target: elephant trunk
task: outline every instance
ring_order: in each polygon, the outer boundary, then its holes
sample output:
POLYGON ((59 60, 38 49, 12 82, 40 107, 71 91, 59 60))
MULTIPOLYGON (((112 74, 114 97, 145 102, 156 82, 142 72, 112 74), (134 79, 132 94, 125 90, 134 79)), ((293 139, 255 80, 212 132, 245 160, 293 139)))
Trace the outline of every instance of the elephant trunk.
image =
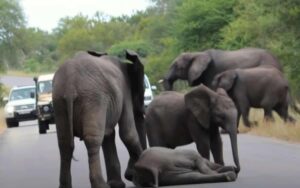
POLYGON ((236 165, 236 170, 235 168, 236 173, 239 173, 240 169, 240 166, 238 153, 237 136, 237 130, 236 126, 232 126, 235 127, 230 130, 228 130, 231 142, 232 152, 233 157, 235 165, 236 165))
POLYGON ((168 73, 164 78, 163 81, 163 85, 164 89, 168 91, 173 90, 173 84, 176 79, 177 79, 175 75, 174 67, 171 67, 170 71, 168 73))

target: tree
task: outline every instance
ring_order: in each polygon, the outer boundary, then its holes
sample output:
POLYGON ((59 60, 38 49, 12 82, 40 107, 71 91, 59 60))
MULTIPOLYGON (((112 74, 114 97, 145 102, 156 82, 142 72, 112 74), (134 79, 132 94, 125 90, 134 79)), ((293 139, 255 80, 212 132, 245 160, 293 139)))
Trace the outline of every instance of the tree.
POLYGON ((17 66, 19 62, 19 58, 22 53, 22 52, 18 47, 16 43, 17 39, 16 32, 17 34, 18 29, 24 27, 25 22, 23 12, 19 4, 19 1, 15 0, 0 0, 0 18, 1 16, 0 23, 0 59, 1 69, 3 69, 7 67, 8 66, 17 66))

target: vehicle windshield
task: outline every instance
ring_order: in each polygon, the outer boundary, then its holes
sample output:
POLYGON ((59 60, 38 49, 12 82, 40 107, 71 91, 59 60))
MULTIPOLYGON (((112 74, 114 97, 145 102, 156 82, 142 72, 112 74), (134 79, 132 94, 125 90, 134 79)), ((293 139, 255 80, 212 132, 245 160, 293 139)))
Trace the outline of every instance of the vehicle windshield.
POLYGON ((145 89, 148 89, 150 87, 149 84, 148 80, 147 79, 145 75, 144 80, 144 85, 145 89))
POLYGON ((52 80, 48 80, 46 81, 40 81, 38 84, 38 93, 51 93, 52 91, 52 80))
POLYGON ((14 89, 11 94, 10 97, 10 101, 20 100, 25 99, 27 99, 31 98, 31 93, 35 93, 35 88, 26 88, 22 89, 14 89))

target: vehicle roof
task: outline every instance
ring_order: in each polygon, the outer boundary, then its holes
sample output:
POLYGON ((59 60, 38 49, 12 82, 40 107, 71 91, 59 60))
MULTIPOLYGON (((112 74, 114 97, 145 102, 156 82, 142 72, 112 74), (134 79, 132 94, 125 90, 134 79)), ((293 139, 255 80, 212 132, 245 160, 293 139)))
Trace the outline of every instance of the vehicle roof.
POLYGON ((11 89, 13 90, 25 89, 30 88, 35 88, 35 85, 32 85, 28 86, 16 86, 11 89))
POLYGON ((42 81, 53 80, 54 74, 45 74, 47 75, 42 75, 38 76, 38 81, 42 81))

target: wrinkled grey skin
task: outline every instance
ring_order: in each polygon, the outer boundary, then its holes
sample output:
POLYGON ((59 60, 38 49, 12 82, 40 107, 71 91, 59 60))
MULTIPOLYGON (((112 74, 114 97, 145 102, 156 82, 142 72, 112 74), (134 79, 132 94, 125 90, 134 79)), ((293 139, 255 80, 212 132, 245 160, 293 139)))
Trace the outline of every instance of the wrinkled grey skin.
POLYGON ((83 140, 87 148, 89 165, 91 188, 106 188, 110 187, 114 188, 125 187, 120 175, 120 165, 115 144, 115 134, 114 127, 118 123, 120 137, 129 151, 130 157, 125 175, 127 179, 131 180, 133 173, 133 165, 137 160, 142 152, 142 149, 136 128, 143 125, 143 105, 144 89, 143 85, 144 69, 136 53, 127 51, 126 55, 128 60, 132 61, 132 64, 127 63, 123 63, 117 58, 105 55, 82 52, 77 53, 73 58, 67 61, 59 68, 55 74, 53 84, 53 101, 56 123, 58 142, 61 160, 60 169, 60 175, 59 188, 72 188, 70 167, 74 148, 74 136, 78 137, 83 140), (102 176, 99 152, 101 146, 103 147, 108 179, 108 185, 104 180, 102 176))
POLYGON ((213 49, 201 52, 183 53, 176 58, 172 64, 168 72, 165 76, 163 81, 163 85, 166 90, 173 90, 173 83, 178 79, 187 80, 190 86, 195 86, 201 83, 211 88, 211 84, 214 77, 217 74, 227 70, 239 68, 242 69, 254 67, 270 67, 275 68, 281 71, 282 70, 281 66, 276 58, 272 54, 267 51, 263 49, 253 48, 245 48, 234 51, 226 51, 213 49))
POLYGON ((222 88, 215 92, 203 85, 201 85, 194 88, 185 95, 179 92, 171 91, 163 92, 153 100, 147 108, 145 121, 148 139, 150 146, 159 146, 171 148, 195 142, 199 153, 204 157, 208 159, 210 158, 210 151, 212 152, 215 162, 224 166, 222 141, 220 136, 219 127, 221 127, 229 133, 232 148, 233 158, 236 165, 236 171, 239 172, 240 168, 237 143, 237 111, 233 102, 222 88))
POLYGON ((137 162, 134 166, 135 171, 133 179, 134 184, 138 187, 153 187, 174 185, 189 184, 211 183, 214 182, 224 182, 235 181, 237 177, 236 173, 234 171, 234 167, 228 166, 222 166, 218 164, 213 163, 204 158, 198 153, 194 151, 190 150, 174 150, 161 147, 153 147, 144 151, 137 162))
POLYGON ((238 120, 240 119, 240 115, 242 115, 244 124, 249 127, 254 123, 249 121, 248 116, 250 107, 260 108, 264 108, 265 116, 266 120, 273 120, 272 110, 275 110, 284 121, 296 121, 288 115, 289 97, 289 88, 288 81, 284 77, 282 73, 276 69, 272 68, 260 68, 241 69, 229 70, 219 74, 213 79, 212 86, 215 88, 222 88, 226 90, 235 103, 238 111, 238 120))

